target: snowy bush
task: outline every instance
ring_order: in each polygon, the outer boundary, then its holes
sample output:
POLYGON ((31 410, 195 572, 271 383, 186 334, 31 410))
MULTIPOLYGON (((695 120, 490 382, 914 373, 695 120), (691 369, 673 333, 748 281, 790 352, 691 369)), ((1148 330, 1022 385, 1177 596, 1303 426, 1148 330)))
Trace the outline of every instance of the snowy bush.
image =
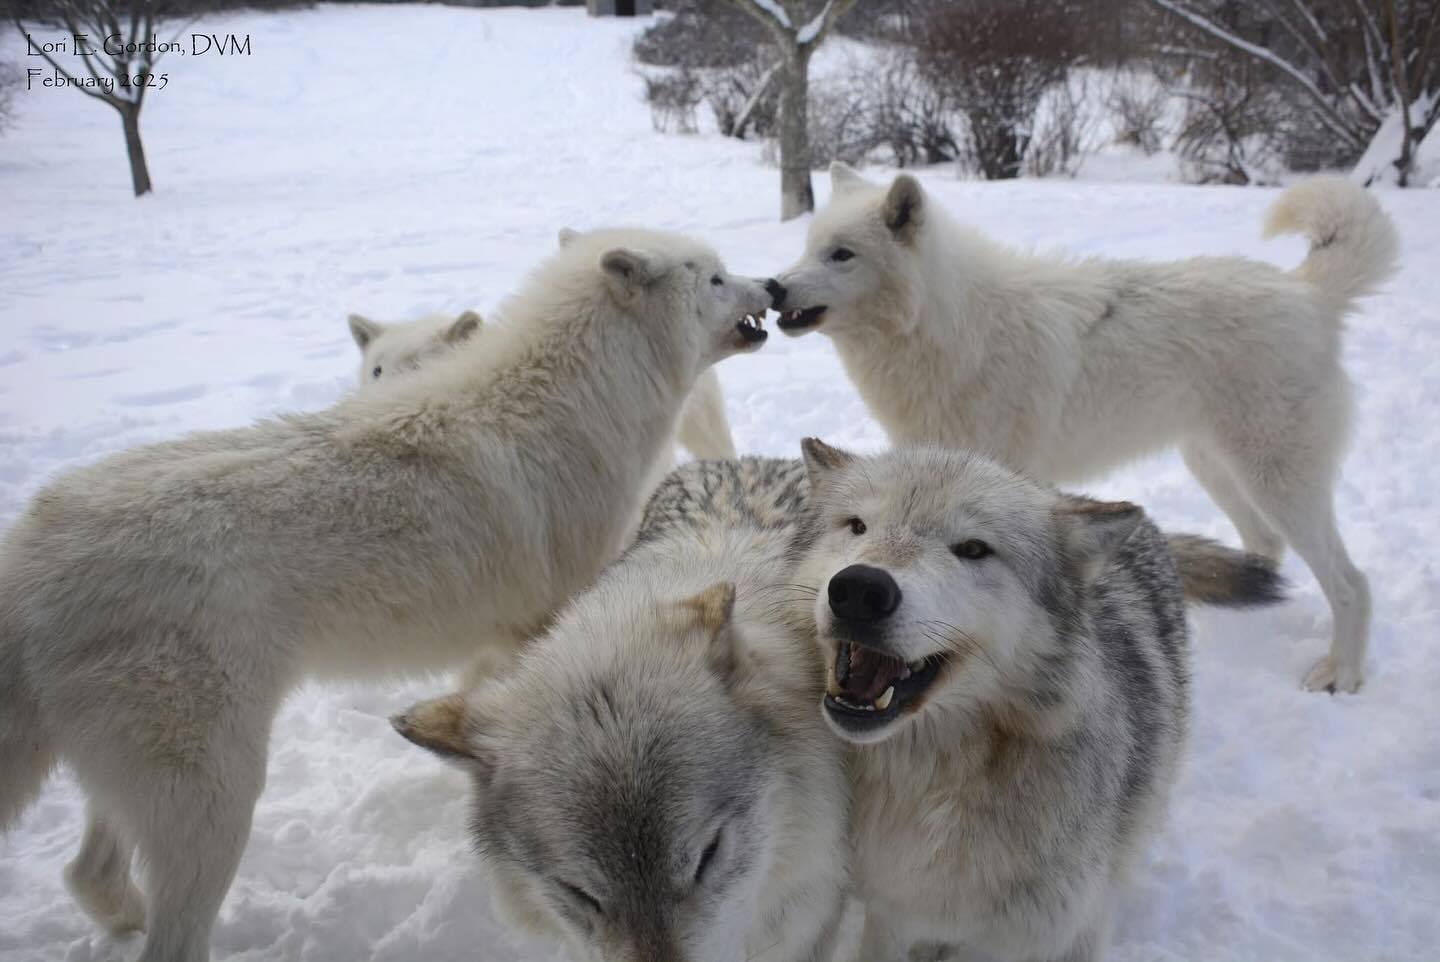
POLYGON ((658 132, 694 133, 696 129, 695 107, 699 104, 704 94, 701 77, 689 67, 671 71, 640 72, 645 88, 645 98, 650 107, 653 127, 658 132))
POLYGON ((1068 66, 1076 56, 1063 5, 1052 0, 955 0, 931 11, 915 36, 918 66, 931 85, 966 119, 966 135, 962 143, 962 161, 988 179, 1006 179, 1020 176, 1032 137, 1035 114, 1046 91, 1064 79, 1068 66))
POLYGON ((1104 101, 1113 123, 1114 143, 1136 147, 1147 155, 1153 155, 1163 148, 1166 135, 1165 120, 1172 98, 1166 88, 1152 72, 1124 68, 1115 77, 1104 101))

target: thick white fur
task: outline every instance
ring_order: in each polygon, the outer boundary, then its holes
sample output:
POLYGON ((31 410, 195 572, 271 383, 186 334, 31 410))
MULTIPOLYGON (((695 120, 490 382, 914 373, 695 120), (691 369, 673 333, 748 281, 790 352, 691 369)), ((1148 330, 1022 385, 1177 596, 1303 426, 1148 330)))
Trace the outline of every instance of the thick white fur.
POLYGON ((463 694, 462 742, 445 750, 474 771, 479 815, 496 910, 511 926, 572 945, 572 958, 602 962, 829 962, 847 887, 847 783, 840 747, 815 710, 823 685, 812 647, 813 624, 797 606, 776 603, 789 566, 790 528, 763 529, 721 521, 698 536, 681 533, 638 544, 562 612, 554 627, 526 650, 515 671, 463 694), (596 847, 588 832, 618 839, 641 814, 610 808, 627 793, 620 786, 646 772, 669 792, 673 807, 646 811, 651 838, 695 839, 697 855, 714 830, 703 786, 689 781, 677 755, 718 768, 710 774, 728 784, 753 782, 754 802, 743 819, 737 817, 717 859, 731 880, 723 893, 702 890, 664 907, 617 888, 603 861, 583 856, 596 847), (554 877, 583 880, 608 901, 642 903, 629 915, 617 912, 581 926, 555 905, 554 877), (728 625, 697 630, 693 617, 677 617, 681 601, 727 581, 733 588, 734 607, 728 625), (669 930, 674 954, 649 954, 634 942, 636 917, 669 930), (525 869, 516 838, 500 841, 517 821, 525 821, 524 844, 538 846, 551 864, 544 873, 525 869), (736 718, 766 733, 763 742, 734 743, 736 718), (611 706, 602 726, 595 704, 611 706), (573 816, 577 806, 591 811, 583 822, 573 816), (701 746, 724 749, 717 758, 701 746), (503 809, 523 805, 524 816, 503 809))
MULTIPOLYGON (((349 315, 348 324, 361 356, 357 386, 362 390, 374 388, 398 374, 410 373, 475 336, 482 330, 483 323, 478 313, 468 310, 457 317, 436 314, 413 321, 381 322, 356 314, 349 315)), ((677 430, 677 439, 694 457, 702 459, 734 459, 737 453, 726 414, 722 389, 717 373, 711 368, 702 373, 682 409, 677 430)), ((661 460, 655 482, 671 464, 661 460)))
POLYGON ((1354 691, 1362 682, 1370 611, 1368 582, 1348 557, 1335 523, 1333 490, 1351 411, 1350 386, 1339 361, 1342 317, 1395 268, 1398 245, 1393 226, 1367 192, 1337 177, 1312 178, 1283 192, 1269 214, 1267 232, 1303 232, 1313 243, 1307 259, 1292 273, 1238 257, 1205 257, 1165 263, 1092 259, 1076 261, 1032 255, 998 245, 950 217, 912 177, 900 176, 889 188, 873 185, 842 164, 831 168, 835 197, 813 220, 803 258, 781 276, 785 311, 827 306, 818 329, 830 336, 862 397, 893 440, 978 449, 1022 472, 1056 483, 1083 481, 1148 453, 1178 444, 1191 471, 1235 524, 1246 549, 1277 559, 1290 543, 1315 574, 1335 614, 1331 651, 1305 678, 1309 688, 1354 691), (842 246, 856 255, 838 262, 832 256, 842 246))
POLYGON ((207 958, 210 930, 249 834, 251 812, 264 783, 269 726, 285 694, 305 678, 358 678, 447 667, 484 648, 502 655, 535 631, 614 555, 637 507, 642 480, 672 435, 682 402, 708 364, 747 347, 734 327, 741 314, 763 312, 771 299, 758 282, 728 275, 714 252, 688 237, 637 230, 587 233, 546 262, 502 310, 509 322, 479 350, 461 348, 434 362, 427 378, 404 378, 326 410, 134 449, 61 477, 37 495, 0 548, 0 830, 22 810, 57 760, 70 764, 90 800, 90 821, 83 850, 66 875, 81 901, 102 923, 120 930, 140 925, 142 909, 128 878, 132 844, 145 864, 145 962, 191 962, 207 958))

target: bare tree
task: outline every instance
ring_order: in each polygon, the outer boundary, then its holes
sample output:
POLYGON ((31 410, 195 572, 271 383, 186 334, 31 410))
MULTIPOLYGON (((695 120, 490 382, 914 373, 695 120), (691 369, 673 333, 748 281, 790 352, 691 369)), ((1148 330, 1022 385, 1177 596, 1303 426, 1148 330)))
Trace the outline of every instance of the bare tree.
POLYGON ((1261 29, 1248 35, 1226 20, 1239 8, 1225 0, 1148 0, 1154 6, 1189 27, 1195 35, 1264 64, 1299 96, 1319 123, 1353 159, 1364 153, 1389 121, 1399 126, 1392 163, 1398 184, 1405 185, 1411 172, 1415 147, 1440 119, 1440 4, 1433 0, 1252 0, 1243 11, 1261 29))
POLYGON ((810 177, 812 164, 809 142, 809 60, 836 22, 857 0, 827 0, 816 10, 814 0, 729 0, 765 26, 780 55, 780 104, 779 147, 781 174, 781 220, 788 220, 814 210, 814 200, 810 177))
POLYGON ((138 197, 153 190, 138 123, 147 90, 162 87, 167 80, 154 74, 154 64, 175 42, 158 40, 157 30, 162 14, 158 0, 52 0, 42 6, 43 13, 65 29, 71 60, 83 64, 83 76, 67 68, 52 51, 46 50, 43 39, 33 39, 17 14, 11 18, 27 39, 28 52, 40 54, 69 86, 115 110, 121 117, 134 194, 138 197))

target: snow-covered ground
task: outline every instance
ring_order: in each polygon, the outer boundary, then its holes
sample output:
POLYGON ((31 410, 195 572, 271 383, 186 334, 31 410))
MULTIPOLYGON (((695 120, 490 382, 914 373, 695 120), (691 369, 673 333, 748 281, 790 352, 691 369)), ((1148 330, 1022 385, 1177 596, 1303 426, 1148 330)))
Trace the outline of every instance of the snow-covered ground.
MULTIPOLYGON (((552 246, 556 229, 628 222, 691 231, 709 238, 739 272, 772 274, 798 253, 806 224, 777 224, 778 178, 752 143, 654 134, 626 53, 634 24, 589 20, 578 10, 478 11, 421 6, 329 8, 204 22, 197 30, 251 35, 252 56, 166 60, 171 85, 148 100, 143 121, 157 194, 132 200, 116 117, 72 91, 21 91, 0 169, 0 527, 49 476, 114 450, 200 428, 237 425, 279 410, 322 407, 348 388, 356 358, 343 319, 353 309, 386 319, 471 307, 489 311, 552 246)), ((1434 960, 1440 941, 1440 594, 1433 473, 1440 464, 1440 191, 1382 193, 1403 234, 1405 268, 1349 327, 1346 360, 1358 386, 1359 418, 1338 499, 1343 529, 1377 596, 1369 683, 1358 698, 1304 694, 1297 681, 1329 637, 1329 613, 1311 577, 1293 560, 1294 600, 1266 614, 1196 614, 1196 730, 1172 817, 1119 910, 1113 960, 1289 961, 1434 960)), ((549 959, 544 949, 513 945, 489 915, 485 881, 467 847, 464 780, 393 735, 385 717, 440 682, 367 689, 311 688, 292 699, 276 724, 268 787, 213 941, 218 959, 324 961, 549 959)), ((1291 265, 1303 254, 1300 241, 1261 243, 1257 225, 1272 191, 1056 180, 982 185, 936 169, 926 185, 956 212, 1012 243, 1144 259, 1233 252, 1291 265)), ((78 845, 83 802, 63 772, 0 845, 0 962, 130 960, 140 944, 101 937, 62 889, 61 867, 78 845)), ((803 434, 873 450, 884 442, 821 336, 772 343, 720 367, 740 450, 790 455, 803 434)), ((1120 472, 1095 489, 1144 503, 1167 527, 1235 537, 1173 456, 1120 472)), ((26 65, 17 36, 0 39, 0 57, 26 65)))

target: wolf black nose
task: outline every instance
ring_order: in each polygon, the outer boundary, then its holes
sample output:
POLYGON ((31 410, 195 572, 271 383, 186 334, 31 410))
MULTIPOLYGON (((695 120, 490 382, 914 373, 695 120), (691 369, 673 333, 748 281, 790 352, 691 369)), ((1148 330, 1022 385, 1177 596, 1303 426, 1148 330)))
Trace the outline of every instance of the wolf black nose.
POLYGON ((773 278, 766 280, 764 285, 765 289, 770 295, 772 299, 772 309, 780 310, 785 299, 786 293, 786 288, 773 278))
POLYGON ((864 565, 856 564, 842 570, 831 578, 828 585, 829 604, 836 617, 856 621, 877 621, 892 614, 900 603, 902 596, 900 588, 893 578, 884 570, 864 565))

